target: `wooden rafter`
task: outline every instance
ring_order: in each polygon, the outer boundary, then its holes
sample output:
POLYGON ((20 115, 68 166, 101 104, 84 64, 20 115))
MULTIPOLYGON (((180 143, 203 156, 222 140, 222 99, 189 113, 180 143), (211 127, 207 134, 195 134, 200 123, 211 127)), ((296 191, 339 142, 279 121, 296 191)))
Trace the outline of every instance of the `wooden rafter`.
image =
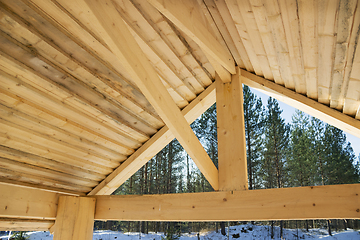
MULTIPOLYGON (((174 137, 174 135, 166 125, 164 127, 125 161, 97 186, 88 195, 109 195, 114 192, 117 188, 129 178, 156 154, 168 144, 174 137)), ((215 83, 213 83, 186 107, 181 112, 189 124, 197 118, 212 105, 216 102, 215 83)))
POLYGON ((226 70, 235 75, 235 64, 230 52, 219 43, 214 36, 211 29, 206 22, 201 16, 202 16, 201 10, 196 1, 188 0, 184 0, 180 1, 176 0, 171 1, 155 0, 148 0, 148 1, 179 28, 185 33, 189 36, 212 58, 217 62, 221 64, 226 70))
POLYGON ((360 121, 353 118, 327 106, 309 98, 284 87, 262 77, 257 76, 249 72, 245 71, 241 71, 241 79, 244 84, 256 89, 264 92, 272 97, 277 99, 291 106, 307 113, 317 118, 334 126, 358 137, 360 137, 360 121))
POLYGON ((133 78, 139 88, 152 105, 168 127, 173 133, 177 139, 197 165, 200 170, 208 180, 214 189, 218 190, 218 171, 185 119, 162 83, 159 77, 138 45, 111 1, 96 1, 86 0, 87 4, 93 12, 104 29, 103 38, 109 47, 133 78))

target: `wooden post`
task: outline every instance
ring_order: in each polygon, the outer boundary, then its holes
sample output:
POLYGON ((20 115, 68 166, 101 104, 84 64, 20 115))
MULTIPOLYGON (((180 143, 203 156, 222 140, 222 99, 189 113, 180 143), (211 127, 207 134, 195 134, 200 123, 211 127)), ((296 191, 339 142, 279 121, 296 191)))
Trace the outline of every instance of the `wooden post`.
POLYGON ((59 199, 57 214, 55 225, 54 240, 92 240, 93 236, 93 231, 95 208, 95 198, 80 197, 66 196, 61 196, 59 199))
POLYGON ((243 95, 242 84, 240 80, 240 70, 238 67, 237 72, 234 76, 233 74, 231 83, 223 83, 217 75, 216 80, 217 117, 218 131, 218 157, 219 179, 219 190, 222 191, 247 190, 248 188, 247 166, 246 153, 245 130, 244 122, 243 95))

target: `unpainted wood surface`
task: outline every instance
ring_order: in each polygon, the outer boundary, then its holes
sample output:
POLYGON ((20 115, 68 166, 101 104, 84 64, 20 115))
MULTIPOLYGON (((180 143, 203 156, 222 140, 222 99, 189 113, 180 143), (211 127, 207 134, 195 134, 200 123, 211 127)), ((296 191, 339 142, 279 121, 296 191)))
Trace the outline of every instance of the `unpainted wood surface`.
MULTIPOLYGON (((144 90, 126 65, 121 61, 107 40, 108 33, 85 1, 51 0, 1 0, 0 8, 0 182, 81 195, 99 192, 109 194, 160 150, 174 136, 168 133, 177 123, 177 117, 168 119, 144 90), (160 143, 155 138, 160 135, 170 137, 160 143)), ((273 84, 267 92, 280 98, 286 95, 287 102, 336 126, 359 135, 360 104, 360 51, 358 46, 360 19, 360 0, 278 0, 195 0, 173 1, 151 0, 111 0, 117 19, 123 21, 132 43, 136 43, 143 58, 154 71, 149 80, 158 79, 156 85, 172 104, 166 112, 175 112, 181 117, 180 111, 191 105, 200 104, 192 118, 204 111, 198 97, 214 82, 216 73, 223 82, 230 82, 236 66, 273 84)), ((215 168, 207 166, 213 173, 211 178, 216 179, 215 168)), ((201 155, 206 159, 203 150, 196 150, 201 155)), ((181 126, 188 125, 183 119, 181 126)))
POLYGON ((359 210, 360 206, 359 196, 360 188, 360 184, 353 184, 349 185, 335 185, 307 187, 250 190, 239 191, 196 193, 170 194, 160 195, 150 195, 96 196, 97 201, 95 219, 100 220, 108 219, 119 220, 125 220, 172 221, 241 221, 311 219, 324 219, 349 218, 360 219, 360 214, 359 210))

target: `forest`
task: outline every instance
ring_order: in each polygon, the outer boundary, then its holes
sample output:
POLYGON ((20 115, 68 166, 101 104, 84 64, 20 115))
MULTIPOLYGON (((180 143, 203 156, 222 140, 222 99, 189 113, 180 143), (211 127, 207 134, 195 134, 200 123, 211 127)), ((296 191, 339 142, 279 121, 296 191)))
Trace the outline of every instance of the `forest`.
MULTIPOLYGON (((277 101, 270 97, 265 105, 248 87, 244 85, 244 115, 246 138, 249 189, 283 188, 292 187, 359 183, 360 177, 360 168, 359 164, 360 156, 356 156, 343 131, 297 110, 293 116, 291 123, 286 123, 281 115, 282 111, 277 101)), ((124 194, 155 194, 214 191, 210 185, 180 145, 175 139, 169 144, 113 193, 117 195, 124 194)), ((152 232, 198 232, 204 229, 213 230, 223 229, 226 224, 234 225, 238 223, 196 222, 175 223, 161 222, 109 222, 95 222, 95 229, 106 229, 127 231, 152 232)), ((217 129, 216 106, 215 104, 190 125, 203 145, 213 162, 217 167, 217 129)), ((272 234, 275 225, 284 228, 311 228, 320 227, 327 228, 331 236, 331 229, 346 228, 359 228, 359 221, 346 219, 329 220, 286 221, 273 221, 258 223, 256 224, 266 224, 272 227, 272 234)))

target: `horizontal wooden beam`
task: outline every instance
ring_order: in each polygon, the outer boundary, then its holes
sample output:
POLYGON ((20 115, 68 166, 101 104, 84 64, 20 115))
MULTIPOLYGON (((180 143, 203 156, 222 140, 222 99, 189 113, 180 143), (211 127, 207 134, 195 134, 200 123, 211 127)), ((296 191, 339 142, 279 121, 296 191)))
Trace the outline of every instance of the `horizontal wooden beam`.
POLYGON ((52 192, 28 188, 9 185, 0 183, 0 218, 13 218, 36 219, 51 220, 55 220, 57 208, 58 199, 60 195, 56 193, 52 192))
MULTIPOLYGON (((87 195, 109 195, 113 192, 130 177, 175 138, 174 134, 165 126, 159 131, 116 169, 87 195)), ((199 116, 215 103, 216 99, 215 83, 213 83, 186 107, 181 111, 186 120, 189 124, 196 120, 199 116)))
POLYGON ((289 105, 313 116, 317 118, 349 133, 357 137, 360 137, 360 121, 326 105, 320 103, 303 95, 286 88, 262 77, 260 77, 244 70, 241 70, 241 77, 242 83, 248 86, 256 89, 265 93, 272 97, 289 105))
MULTIPOLYGON (((337 185, 291 188, 217 192, 174 194, 160 195, 131 195, 91 196, 96 198, 95 220, 126 220, 135 221, 139 220, 150 221, 216 221, 259 220, 324 219, 336 219, 341 218, 360 219, 360 184, 351 184, 347 185, 337 185)), ((57 211, 59 195, 54 193, 44 191, 4 185, 0 184, 0 219, 6 218, 0 226, 4 227, 12 219, 19 219, 19 224, 23 220, 55 220, 57 211)))
POLYGON ((152 221, 234 221, 267 220, 312 219, 337 219, 341 218, 360 219, 360 184, 352 184, 350 185, 337 185, 306 187, 254 190, 223 192, 189 193, 179 194, 157 195, 145 195, 141 196, 133 195, 111 196, 96 196, 97 200, 95 215, 95 220, 128 220, 133 221, 137 220, 152 221))
POLYGON ((4 218, 0 218, 0 231, 48 231, 50 227, 54 224, 55 220, 44 220, 24 219, 20 219, 4 218))

